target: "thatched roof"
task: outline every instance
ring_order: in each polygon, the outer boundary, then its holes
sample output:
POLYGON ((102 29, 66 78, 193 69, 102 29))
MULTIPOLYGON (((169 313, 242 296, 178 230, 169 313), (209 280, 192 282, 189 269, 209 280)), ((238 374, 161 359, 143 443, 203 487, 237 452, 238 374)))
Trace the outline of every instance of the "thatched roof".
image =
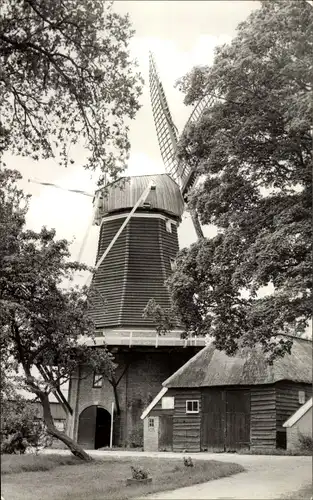
POLYGON ((286 354, 283 358, 279 358, 274 361, 273 365, 269 365, 266 361, 265 357, 260 348, 256 348, 252 350, 242 350, 232 357, 228 356, 222 351, 217 350, 212 344, 204 348, 163 383, 164 387, 170 388, 174 387, 189 388, 214 386, 239 385, 252 385, 271 384, 282 380, 286 380, 303 383, 312 383, 312 341, 303 339, 295 338, 293 344, 291 354, 286 354))

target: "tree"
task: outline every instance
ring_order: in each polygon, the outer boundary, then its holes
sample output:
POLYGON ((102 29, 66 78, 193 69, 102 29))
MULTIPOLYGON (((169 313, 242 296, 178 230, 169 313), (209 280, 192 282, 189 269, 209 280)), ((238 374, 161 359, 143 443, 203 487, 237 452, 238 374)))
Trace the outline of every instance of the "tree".
POLYGON ((190 206, 198 212, 202 224, 214 224, 219 231, 216 237, 200 241, 179 253, 177 260, 177 270, 168 281, 173 301, 188 332, 213 335, 218 348, 234 353, 239 344, 252 346, 260 341, 270 358, 290 350, 292 342, 286 337, 278 339, 280 332, 301 336, 311 316, 311 223, 310 219, 313 112, 312 87, 313 9, 305 0, 261 1, 261 8, 253 12, 247 20, 239 25, 237 33, 231 44, 218 47, 212 67, 196 68, 178 82, 178 86, 185 94, 185 104, 192 104, 205 95, 212 96, 212 102, 198 122, 190 125, 179 145, 179 156, 203 176, 202 182, 190 191, 190 206), (273 285, 274 292, 263 297, 257 292, 269 284, 273 285))
POLYGON ((109 376, 115 368, 112 356, 106 348, 96 349, 86 346, 82 339, 86 337, 93 337, 94 327, 88 315, 90 301, 86 287, 63 288, 62 282, 72 278, 74 272, 86 269, 84 265, 70 261, 69 243, 65 240, 55 240, 55 231, 44 228, 38 233, 24 229, 24 216, 27 209, 27 201, 21 192, 16 187, 15 182, 21 175, 7 169, 0 172, 0 285, 1 368, 6 372, 14 370, 18 375, 19 385, 36 395, 43 408, 43 417, 48 433, 66 444, 74 455, 86 460, 90 459, 89 455, 67 435, 56 428, 52 417, 49 399, 50 392, 58 391, 64 382, 68 380, 80 364, 86 365, 109 376), (35 367, 39 370, 40 377, 33 376, 35 367), (18 374, 20 367, 22 375, 18 374))
POLYGON ((129 148, 127 119, 132 119, 139 108, 138 99, 141 92, 141 78, 134 72, 135 66, 128 53, 128 43, 133 34, 128 16, 119 15, 113 11, 113 2, 100 0, 5 0, 1 4, 0 41, 1 67, 0 74, 1 121, 0 132, 0 152, 6 150, 13 154, 28 156, 35 159, 57 157, 62 164, 73 163, 69 148, 79 142, 87 149, 90 154, 85 167, 110 173, 114 178, 124 167, 129 148))

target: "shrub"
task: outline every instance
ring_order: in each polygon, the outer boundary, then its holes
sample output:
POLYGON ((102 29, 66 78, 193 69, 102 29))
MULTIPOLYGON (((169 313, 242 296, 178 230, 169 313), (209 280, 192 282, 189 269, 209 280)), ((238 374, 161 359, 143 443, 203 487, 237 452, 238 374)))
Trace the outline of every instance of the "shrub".
POLYGON ((38 417, 38 411, 33 407, 32 403, 20 397, 14 400, 2 400, 1 411, 1 423, 0 444, 1 454, 24 454, 28 448, 32 448, 37 453, 40 447, 44 447, 50 444, 44 423, 38 417))
POLYGON ((132 475, 133 479, 140 480, 147 479, 149 475, 148 471, 143 468, 144 467, 136 466, 138 467, 131 466, 132 475))
POLYGON ((304 435, 300 433, 299 436, 299 446, 301 451, 313 451, 313 440, 312 436, 304 435))
POLYGON ((134 448, 142 447, 143 445, 143 427, 142 423, 140 423, 133 428, 129 436, 127 443, 128 446, 134 448))
POLYGON ((193 467, 194 465, 191 457, 185 458, 184 456, 183 458, 183 462, 186 467, 193 467))

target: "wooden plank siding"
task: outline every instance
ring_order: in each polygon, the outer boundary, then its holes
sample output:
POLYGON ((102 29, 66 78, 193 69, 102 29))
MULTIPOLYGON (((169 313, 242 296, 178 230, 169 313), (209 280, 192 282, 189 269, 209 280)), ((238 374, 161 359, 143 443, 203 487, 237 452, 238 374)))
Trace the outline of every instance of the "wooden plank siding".
MULTIPOLYGON (((149 299, 154 298, 161 306, 166 308, 170 306, 169 293, 164 283, 171 272, 170 258, 175 258, 179 248, 178 244, 177 227, 173 222, 171 234, 166 231, 166 222, 155 213, 155 217, 136 217, 131 219, 94 276, 92 284, 94 290, 93 303, 91 314, 97 328, 123 326, 128 328, 153 327, 153 321, 147 318, 143 318, 143 311, 149 299)), ((120 218, 111 220, 104 220, 100 232, 97 259, 98 261, 125 219, 120 218)))
MULTIPOLYGON (((169 274, 169 269, 164 267, 163 248, 164 241, 161 234, 162 224, 165 228, 165 221, 158 218, 134 218, 130 223, 129 257, 127 275, 125 286, 125 293, 121 324, 130 325, 139 327, 148 326, 153 326, 153 321, 143 317, 143 311, 149 299, 154 298, 157 303, 166 308, 170 306, 169 293, 164 283, 169 274)), ((167 233, 173 241, 175 247, 174 258, 178 250, 178 244, 177 235, 169 233, 167 233)))
POLYGON ((189 452, 196 452, 200 451, 200 438, 201 416, 201 391, 197 389, 192 389, 188 390, 180 390, 175 393, 175 411, 173 421, 173 451, 177 452, 185 450, 189 452), (199 413, 195 414, 186 414, 186 400, 199 400, 199 413))
POLYGON ((283 426, 283 424, 290 416, 294 414, 299 407, 303 405, 299 403, 299 391, 305 391, 305 402, 312 396, 312 386, 308 384, 303 384, 286 381, 283 381, 276 384, 276 408, 277 446, 286 448, 286 430, 283 426))
POLYGON ((250 446, 254 448, 276 448, 276 396, 275 385, 261 386, 250 387, 250 402, 251 406, 250 419, 250 446))
POLYGON ((173 451, 180 452, 184 450, 189 452, 206 451, 232 451, 240 448, 265 449, 272 449, 285 446, 283 423, 301 406, 298 401, 298 392, 304 389, 307 401, 312 395, 312 387, 308 384, 299 384, 285 381, 269 385, 203 388, 170 388, 165 396, 175 396, 174 410, 162 410, 160 400, 149 414, 153 415, 173 416, 173 451), (199 399, 199 414, 186 414, 186 400, 199 399))
MULTIPOLYGON (((90 313, 96 327, 113 326, 118 325, 119 321, 120 308, 124 285, 124 273, 127 262, 127 236, 128 232, 127 226, 115 243, 112 249, 95 274, 92 281, 92 289, 93 293, 92 306, 90 313)), ((100 232, 97 256, 97 262, 124 221, 124 219, 117 219, 102 223, 100 232)))

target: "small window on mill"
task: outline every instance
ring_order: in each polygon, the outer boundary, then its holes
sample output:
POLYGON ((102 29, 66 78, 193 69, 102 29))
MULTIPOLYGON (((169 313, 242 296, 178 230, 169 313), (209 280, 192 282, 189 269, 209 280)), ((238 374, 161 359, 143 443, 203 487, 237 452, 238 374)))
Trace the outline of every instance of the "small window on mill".
POLYGON ((170 233, 172 233, 172 224, 170 220, 168 219, 166 219, 166 231, 170 233))
POLYGON ((94 373, 93 380, 93 388, 101 388, 103 384, 103 375, 98 373, 94 373))
POLYGON ((151 416, 148 420, 148 426, 149 430, 153 430, 155 426, 155 419, 152 417, 151 416))
POLYGON ((298 398, 299 404, 304 404, 305 402, 305 391, 299 391, 298 394, 298 398))

